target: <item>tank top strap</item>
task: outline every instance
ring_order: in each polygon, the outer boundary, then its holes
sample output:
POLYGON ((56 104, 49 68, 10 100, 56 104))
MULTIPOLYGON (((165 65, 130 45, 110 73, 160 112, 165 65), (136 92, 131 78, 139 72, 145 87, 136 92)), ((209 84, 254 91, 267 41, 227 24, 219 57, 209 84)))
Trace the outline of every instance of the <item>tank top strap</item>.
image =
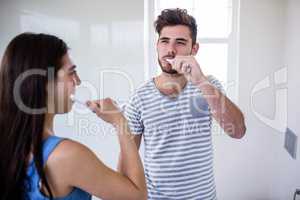
POLYGON ((65 139, 60 137, 59 137, 52 135, 50 136, 43 141, 43 163, 44 161, 43 165, 45 165, 49 157, 49 156, 54 150, 59 143, 63 140, 65 139))

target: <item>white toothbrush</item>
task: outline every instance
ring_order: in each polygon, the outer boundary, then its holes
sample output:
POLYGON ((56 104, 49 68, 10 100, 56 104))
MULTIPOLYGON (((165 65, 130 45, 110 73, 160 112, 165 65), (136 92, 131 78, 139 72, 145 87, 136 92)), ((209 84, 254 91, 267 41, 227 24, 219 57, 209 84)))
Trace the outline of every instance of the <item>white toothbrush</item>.
POLYGON ((166 61, 171 64, 173 63, 174 59, 170 59, 166 58, 166 61))
MULTIPOLYGON (((87 107, 86 103, 85 103, 82 101, 76 98, 74 94, 72 94, 71 93, 70 98, 72 101, 84 106, 87 107)), ((122 104, 118 103, 117 106, 121 112, 124 112, 125 106, 127 104, 122 104)))
POLYGON ((72 101, 84 106, 87 107, 86 103, 85 103, 80 100, 76 98, 74 94, 72 94, 71 93, 70 98, 72 101))

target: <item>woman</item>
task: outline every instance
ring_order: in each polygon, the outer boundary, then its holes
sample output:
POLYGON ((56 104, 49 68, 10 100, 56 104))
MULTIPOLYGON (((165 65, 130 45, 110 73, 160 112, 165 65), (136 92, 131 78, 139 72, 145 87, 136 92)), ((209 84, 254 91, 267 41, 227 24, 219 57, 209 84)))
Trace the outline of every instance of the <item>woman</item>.
POLYGON ((129 131, 126 120, 114 104, 111 99, 107 99, 96 101, 91 101, 86 104, 103 120, 114 125, 117 131, 120 144, 122 162, 119 167, 119 172, 114 171, 106 166, 97 158, 93 152, 83 145, 74 141, 55 136, 53 132, 53 120, 55 115, 68 112, 72 106, 70 95, 74 94, 76 85, 80 84, 80 79, 76 73, 75 66, 70 59, 67 46, 62 40, 54 36, 43 34, 23 33, 14 38, 9 44, 3 57, 0 70, 0 178, 1 182, 0 193, 0 200, 21 199, 91 199, 91 195, 104 199, 139 199, 147 199, 146 187, 142 164, 137 149, 129 131))

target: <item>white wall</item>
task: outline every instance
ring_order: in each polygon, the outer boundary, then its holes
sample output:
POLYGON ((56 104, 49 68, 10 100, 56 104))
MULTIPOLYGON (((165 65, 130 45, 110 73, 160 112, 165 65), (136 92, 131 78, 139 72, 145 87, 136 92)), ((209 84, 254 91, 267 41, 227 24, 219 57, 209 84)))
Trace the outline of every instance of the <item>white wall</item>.
MULTIPOLYGON (((300 134, 299 118, 300 112, 299 99, 300 101, 300 95, 299 91, 300 81, 299 77, 300 73, 300 59, 299 55, 300 49, 300 0, 288 0, 287 3, 286 17, 285 30, 285 44, 284 61, 284 65, 288 67, 288 127, 292 129, 298 136, 298 143, 297 160, 293 160, 286 152, 284 149, 277 149, 274 163, 275 169, 273 184, 274 199, 278 200, 293 199, 291 194, 295 191, 295 187, 300 189, 300 134)), ((281 142, 283 140, 283 136, 280 139, 281 142)))
POLYGON ((286 200, 291 199, 296 187, 300 185, 299 169, 300 169, 299 155, 296 161, 292 160, 283 147, 284 141, 284 133, 279 129, 287 123, 284 119, 284 114, 288 113, 288 126, 299 134, 299 127, 295 126, 299 111, 297 103, 299 99, 296 89, 300 82, 297 77, 299 73, 299 60, 295 53, 299 51, 299 0, 241 0, 240 19, 239 96, 239 104, 246 117, 247 129, 246 137, 241 141, 235 141, 224 136, 215 136, 215 162, 217 185, 219 200, 286 200), (288 83, 276 85, 274 81, 275 73, 281 69, 285 70, 287 65, 288 83), (276 94, 281 88, 284 93, 288 88, 288 102, 279 102, 280 105, 276 105, 276 94), (270 86, 253 94, 254 88, 265 83, 261 81, 269 77, 270 86), (279 120, 272 121, 277 115, 279 120), (253 104, 250 103, 253 98, 253 104), (282 108, 281 112, 277 111, 282 108))

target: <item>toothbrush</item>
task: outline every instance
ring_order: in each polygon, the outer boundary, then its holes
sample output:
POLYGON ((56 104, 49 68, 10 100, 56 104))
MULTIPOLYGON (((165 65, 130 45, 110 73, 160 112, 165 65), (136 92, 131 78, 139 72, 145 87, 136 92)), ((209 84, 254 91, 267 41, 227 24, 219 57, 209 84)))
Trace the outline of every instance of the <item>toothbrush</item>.
POLYGON ((166 58, 166 61, 171 64, 173 63, 174 59, 170 59, 166 58))
MULTIPOLYGON (((72 94, 71 93, 70 98, 72 101, 84 106, 87 107, 86 103, 85 103, 82 101, 76 98, 74 94, 72 94)), ((125 106, 125 104, 117 104, 118 109, 122 112, 124 112, 125 106)))
POLYGON ((73 93, 72 95, 71 93, 70 98, 72 101, 77 103, 86 107, 87 105, 83 102, 77 99, 73 93))

